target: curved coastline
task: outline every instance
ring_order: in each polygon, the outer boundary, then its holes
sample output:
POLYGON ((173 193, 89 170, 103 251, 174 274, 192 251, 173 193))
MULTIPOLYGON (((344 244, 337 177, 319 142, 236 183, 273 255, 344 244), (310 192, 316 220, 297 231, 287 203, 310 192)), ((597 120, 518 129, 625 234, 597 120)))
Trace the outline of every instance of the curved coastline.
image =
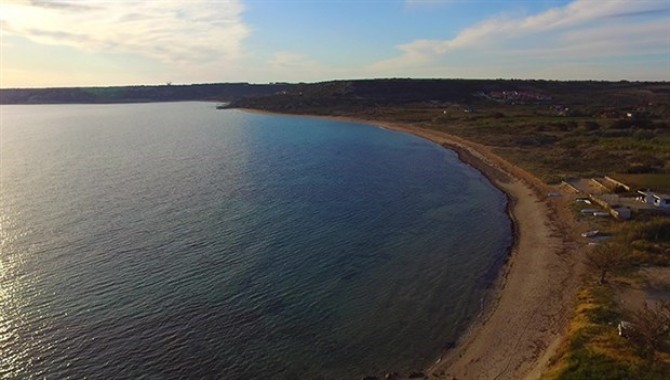
MULTIPOLYGON (((480 315, 471 324, 452 349, 438 355, 434 364, 424 369, 429 379, 537 379, 550 364, 561 341, 573 308, 581 266, 576 256, 567 250, 575 233, 571 223, 560 209, 565 207, 564 200, 545 200, 549 187, 530 173, 502 159, 485 146, 442 132, 422 128, 407 124, 348 117, 283 114, 288 116, 309 117, 361 123, 415 135, 455 151, 461 160, 480 172, 507 197, 507 209, 513 224, 513 243, 480 315)), ((260 110, 243 109, 248 112, 277 114, 260 110)))

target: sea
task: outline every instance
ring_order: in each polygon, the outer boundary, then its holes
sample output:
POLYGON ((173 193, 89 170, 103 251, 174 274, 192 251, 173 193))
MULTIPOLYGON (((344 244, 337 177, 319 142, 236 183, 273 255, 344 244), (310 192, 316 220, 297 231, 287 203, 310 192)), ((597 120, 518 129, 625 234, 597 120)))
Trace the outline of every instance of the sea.
POLYGON ((416 136, 359 123, 216 109, 216 104, 204 102, 93 105, 4 105, 0 107, 0 379, 360 379, 363 375, 420 370, 437 360, 479 314, 512 241, 512 226, 506 211, 506 198, 482 174, 460 161, 454 152, 416 136))

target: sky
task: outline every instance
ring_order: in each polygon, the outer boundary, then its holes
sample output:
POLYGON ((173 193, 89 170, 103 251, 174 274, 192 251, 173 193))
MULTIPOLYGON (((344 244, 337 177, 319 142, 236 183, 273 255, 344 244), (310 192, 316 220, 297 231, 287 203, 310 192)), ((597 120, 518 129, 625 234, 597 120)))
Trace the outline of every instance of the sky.
POLYGON ((240 82, 260 83, 281 82, 314 82, 341 79, 379 78, 507 78, 565 80, 599 80, 670 81, 670 0, 469 0, 145 0, 0 0, 0 88, 35 87, 138 85, 240 82))

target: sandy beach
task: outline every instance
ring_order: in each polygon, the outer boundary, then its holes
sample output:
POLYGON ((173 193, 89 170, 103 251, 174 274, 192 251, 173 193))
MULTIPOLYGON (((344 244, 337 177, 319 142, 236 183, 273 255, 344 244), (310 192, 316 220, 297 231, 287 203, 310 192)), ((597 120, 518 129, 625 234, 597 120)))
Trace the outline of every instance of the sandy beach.
POLYGON ((448 352, 434 365, 426 371, 431 379, 537 379, 546 368, 560 343, 573 309, 581 270, 574 226, 569 215, 565 211, 566 199, 546 199, 546 194, 551 190, 539 180, 527 172, 505 161, 491 152, 487 147, 447 134, 406 125, 382 123, 383 127, 418 135, 457 151, 462 159, 486 175, 494 185, 506 193, 510 201, 509 211, 515 226, 515 242, 507 264, 499 275, 498 284, 484 314, 479 317, 460 340, 456 348, 448 352))
POLYGON ((423 372, 431 379, 537 379, 548 366, 560 343, 574 307, 582 266, 578 260, 580 248, 576 241, 577 235, 574 222, 566 207, 568 201, 564 197, 547 198, 547 193, 553 190, 531 174, 495 155, 488 147, 448 134, 404 124, 342 117, 328 117, 334 119, 366 123, 419 136, 456 151, 461 159, 486 175, 492 183, 506 194, 509 200, 509 212, 514 223, 515 241, 507 263, 500 272, 494 292, 485 303, 485 309, 459 340, 456 347, 443 354, 436 353, 436 362, 423 372))

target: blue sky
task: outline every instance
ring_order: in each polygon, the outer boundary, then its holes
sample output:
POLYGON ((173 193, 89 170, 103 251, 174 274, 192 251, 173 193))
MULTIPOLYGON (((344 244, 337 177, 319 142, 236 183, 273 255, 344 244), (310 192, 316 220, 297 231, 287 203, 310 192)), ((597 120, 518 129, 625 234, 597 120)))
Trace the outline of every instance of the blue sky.
POLYGON ((670 0, 541 0, 535 1, 367 0, 234 0, 159 0, 137 1, 111 0, 0 0, 0 87, 24 87, 225 82, 311 82, 335 79, 401 77, 432 78, 497 78, 627 80, 670 80, 670 0))

